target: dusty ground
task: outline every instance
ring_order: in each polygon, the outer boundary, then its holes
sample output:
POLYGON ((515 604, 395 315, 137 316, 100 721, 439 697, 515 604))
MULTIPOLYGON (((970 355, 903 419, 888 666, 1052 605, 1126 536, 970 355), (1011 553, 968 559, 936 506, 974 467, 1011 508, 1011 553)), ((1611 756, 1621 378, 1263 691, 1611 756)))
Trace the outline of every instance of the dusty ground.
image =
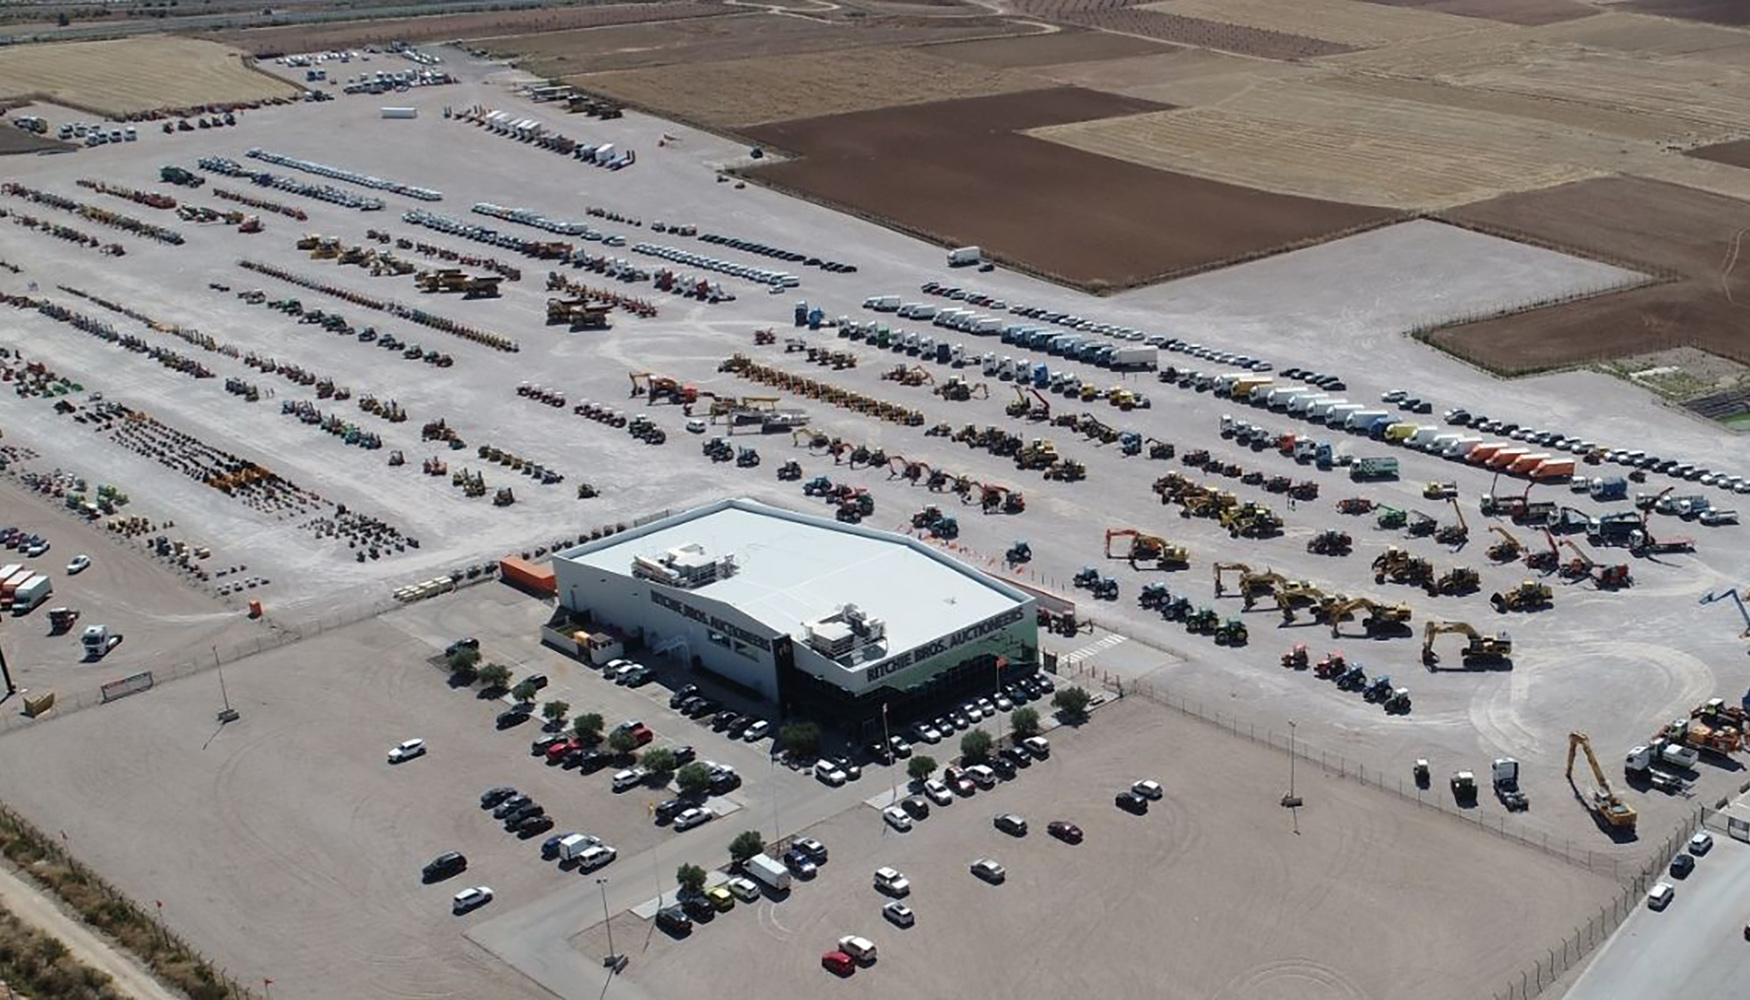
POLYGON ((1419 8, 1386 7, 1358 0, 1167 0, 1148 4, 1140 9, 1312 37, 1335 43, 1366 48, 1476 30, 1477 22, 1419 8))
POLYGON ((1352 51, 1352 47, 1290 32, 1244 26, 1138 7, 1098 7, 1081 9, 1054 16, 1071 23, 1121 33, 1270 60, 1300 60, 1352 51))
MULTIPOLYGON (((6 619, 7 662, 16 683, 36 696, 51 690, 68 702, 93 700, 100 685, 143 670, 154 670, 166 681, 175 669, 209 656, 213 645, 229 650, 264 638, 269 630, 246 619, 240 604, 220 601, 202 586, 145 553, 138 541, 124 541, 56 508, 9 477, 0 478, 0 522, 46 536, 53 547, 44 556, 30 560, 14 550, 0 549, 0 563, 21 563, 51 577, 54 592, 27 617, 6 619), (122 645, 98 663, 84 662, 78 631, 91 624, 105 624, 125 637, 122 645), (78 608, 83 615, 70 633, 51 636, 46 612, 52 607, 78 608), (80 553, 91 555, 91 567, 72 577, 65 573, 66 563, 80 553)), ((220 554, 208 563, 220 568, 231 563, 220 554)), ((124 511, 144 515, 145 504, 133 504, 124 511)), ((48 469, 48 463, 31 462, 25 468, 48 469)), ((183 533, 173 529, 166 533, 179 538, 183 533)))
POLYGON ((1186 48, 1166 54, 1068 64, 1034 69, 1036 73, 1061 83, 1183 107, 1216 105, 1273 80, 1316 77, 1320 71, 1297 63, 1270 62, 1203 49, 1186 48))
POLYGON ((1078 284, 1120 287, 1308 241, 1389 219, 1389 213, 1333 203, 1286 198, 1141 167, 1017 134, 1020 129, 1153 111, 1155 104, 1060 87, 1006 97, 942 103, 907 110, 778 123, 750 131, 753 138, 801 155, 799 160, 758 168, 753 176, 949 242, 974 243, 1016 264, 1078 284), (1005 183, 998 189, 981 188, 978 181, 994 158, 1003 164, 1005 183), (1063 177, 1076 177, 1080 195, 1074 202, 1061 198, 1063 177), (901 145, 914 153, 904 161, 887 160, 881 153, 901 145), (990 200, 968 197, 988 190, 990 200))
POLYGON ((1737 140, 1718 143, 1687 150, 1685 155, 1697 158, 1739 167, 1750 167, 1750 140, 1737 140))
POLYGON ((987 40, 934 45, 927 50, 930 54, 985 66, 1008 68, 1026 68, 1066 63, 1097 62, 1133 57, 1157 55, 1177 51, 1175 47, 1134 37, 1103 32, 1068 29, 1053 33, 998 40, 987 40))
MULTIPOLYGON (((32 132, 14 127, 0 128, 0 155, 7 155, 66 150, 74 147, 69 143, 63 142, 51 136, 38 135, 32 132)), ((3 124, 10 126, 10 121, 3 124)))
MULTIPOLYGON (((633 959, 624 983, 644 998, 713 996, 712 971, 753 948, 769 956, 761 975, 789 995, 828 985, 849 996, 928 995, 947 967, 995 992, 1074 991, 1127 996, 1160 991, 1160 964, 1145 958, 1170 940, 1174 997, 1376 997, 1404 993, 1457 1000, 1485 995, 1576 910, 1595 907, 1613 892, 1609 883, 1532 850, 1512 848, 1451 818, 1302 767, 1296 789, 1307 802, 1297 821, 1276 803, 1288 781, 1287 756, 1133 701, 1103 709, 1081 732, 1054 731, 1051 757, 997 788, 934 810, 907 835, 884 829, 875 810, 862 806, 806 831, 827 845, 832 856, 812 883, 797 883, 787 899, 739 905, 681 941, 625 923, 615 930, 633 959), (910 877, 917 926, 897 929, 879 917, 884 897, 870 886, 871 871, 893 865, 910 877), (831 983, 817 955, 851 932, 876 942, 880 960, 841 983, 831 983), (1160 778, 1168 794, 1140 818, 1114 808, 1111 796, 1142 776, 1160 778), (1071 847, 1048 836, 1043 827, 1052 819, 1073 820, 1085 830, 1085 843, 1071 847), (966 870, 981 855, 1007 867, 1006 883, 988 886, 966 870), (1032 829, 1017 839, 992 829, 991 816, 1008 810, 1025 816, 1032 829), (1344 928, 1337 941, 1324 931, 1335 923, 1344 928)), ((578 941, 585 953, 599 954, 605 943, 599 929, 578 941)))
POLYGON ((1750 296, 1736 262, 1738 245, 1750 221, 1750 205, 1713 195, 1650 181, 1612 178, 1567 185, 1543 192, 1515 195, 1453 210, 1448 216, 1463 224, 1481 224, 1495 231, 1523 234, 1534 241, 1596 255, 1624 254, 1653 269, 1677 275, 1678 280, 1547 309, 1523 316, 1472 324, 1435 334, 1435 342, 1509 370, 1546 367, 1688 343, 1741 361, 1750 358, 1750 350, 1733 331, 1738 321, 1737 295, 1750 296))
POLYGON ((1730 0, 1631 0, 1623 6, 1643 13, 1737 26, 1750 23, 1750 11, 1730 0))
POLYGON ((757 123, 830 115, 1027 90, 1040 82, 1017 71, 979 67, 927 54, 929 50, 871 49, 849 56, 836 52, 776 56, 581 75, 566 78, 578 86, 646 108, 667 110, 713 126, 738 126, 759 140, 759 131, 744 128, 757 123), (855 61, 857 73, 845 72, 847 58, 855 61))
POLYGON ((1380 5, 1415 8, 1459 16, 1526 25, 1538 25, 1593 16, 1600 10, 1580 0, 1367 0, 1380 5))
POLYGON ((297 93, 290 85, 243 65, 240 51, 212 42, 170 37, 144 37, 117 41, 64 43, 48 46, 17 46, 0 53, 0 95, 39 94, 79 106, 116 113, 220 101, 246 101, 297 93))
POLYGON ((495 37, 534 31, 543 32, 648 21, 674 20, 736 12, 734 8, 712 3, 673 0, 666 2, 585 5, 520 11, 503 11, 408 18, 395 18, 328 24, 234 30, 217 35, 224 42, 254 53, 296 53, 379 44, 395 40, 413 43, 495 37))

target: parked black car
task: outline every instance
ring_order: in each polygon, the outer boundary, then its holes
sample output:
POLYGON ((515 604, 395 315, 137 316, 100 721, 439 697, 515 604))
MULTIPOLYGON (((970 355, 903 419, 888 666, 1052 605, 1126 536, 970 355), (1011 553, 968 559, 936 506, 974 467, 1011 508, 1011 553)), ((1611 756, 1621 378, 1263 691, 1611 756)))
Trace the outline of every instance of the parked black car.
POLYGON ((527 709, 520 707, 504 710, 497 716, 495 724, 500 729, 510 728, 528 721, 531 716, 527 709))
POLYGON ((1146 813, 1149 807, 1148 800, 1137 793, 1126 791, 1116 795, 1114 801, 1118 807, 1134 814, 1140 815, 1146 813))
POLYGON ((669 906, 659 910, 656 916, 656 925, 661 929, 675 935, 685 935, 690 933, 692 929, 692 920, 681 906, 669 906))
POLYGON ((495 807, 507 799, 517 794, 517 790, 510 786, 499 786, 486 790, 480 797, 480 804, 482 808, 491 808, 495 807))
POLYGON ((467 869, 467 859, 461 852, 450 851, 438 856, 422 868, 423 880, 428 883, 438 881, 458 874, 467 869))

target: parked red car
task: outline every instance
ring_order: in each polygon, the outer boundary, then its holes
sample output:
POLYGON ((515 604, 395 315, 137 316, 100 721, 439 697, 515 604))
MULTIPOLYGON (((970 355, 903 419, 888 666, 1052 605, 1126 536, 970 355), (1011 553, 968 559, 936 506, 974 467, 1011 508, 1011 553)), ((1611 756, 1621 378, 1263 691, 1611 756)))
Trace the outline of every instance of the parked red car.
POLYGON ((822 957, 822 966, 829 971, 840 976, 848 976, 855 972, 856 964, 852 957, 843 951, 835 950, 824 953, 822 957))
POLYGON ((570 738, 553 743, 545 751, 546 758, 549 763, 559 763, 570 750, 581 748, 583 744, 575 738, 570 738))

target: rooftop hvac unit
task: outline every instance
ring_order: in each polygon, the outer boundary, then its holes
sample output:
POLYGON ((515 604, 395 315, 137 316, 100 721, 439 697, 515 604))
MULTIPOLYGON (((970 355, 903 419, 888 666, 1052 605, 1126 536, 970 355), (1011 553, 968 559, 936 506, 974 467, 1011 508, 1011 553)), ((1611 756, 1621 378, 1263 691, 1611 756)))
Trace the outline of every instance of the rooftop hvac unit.
POLYGON ((701 545, 694 543, 669 549, 659 557, 635 556, 632 561, 632 575, 636 578, 645 579, 681 589, 694 589, 733 575, 736 569, 733 555, 714 559, 707 555, 701 545))
POLYGON ((847 604, 832 615, 804 624, 806 640, 810 647, 820 654, 836 661, 846 659, 862 648, 881 643, 885 638, 885 624, 882 619, 870 617, 855 605, 847 604))

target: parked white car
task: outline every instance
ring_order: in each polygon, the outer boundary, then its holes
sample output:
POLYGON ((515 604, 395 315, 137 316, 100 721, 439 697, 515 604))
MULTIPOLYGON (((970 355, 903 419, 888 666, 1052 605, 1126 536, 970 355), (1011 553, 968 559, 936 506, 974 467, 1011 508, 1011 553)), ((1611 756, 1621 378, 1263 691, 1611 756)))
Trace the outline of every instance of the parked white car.
POLYGON ((491 901, 494 895, 492 889, 487 886, 476 886, 458 892, 453 898, 452 905, 453 913, 459 915, 469 912, 491 901))
POLYGON ((426 745, 424 739, 414 738, 402 742, 390 750, 387 756, 388 763, 397 764, 424 755, 426 751, 426 745))
POLYGON ((70 575, 77 574, 88 568, 91 563, 90 556, 83 554, 75 556, 67 565, 66 572, 70 575))
POLYGON ((911 818, 900 808, 893 805, 884 809, 882 813, 884 820, 893 828, 903 832, 911 830, 913 824, 911 818))

